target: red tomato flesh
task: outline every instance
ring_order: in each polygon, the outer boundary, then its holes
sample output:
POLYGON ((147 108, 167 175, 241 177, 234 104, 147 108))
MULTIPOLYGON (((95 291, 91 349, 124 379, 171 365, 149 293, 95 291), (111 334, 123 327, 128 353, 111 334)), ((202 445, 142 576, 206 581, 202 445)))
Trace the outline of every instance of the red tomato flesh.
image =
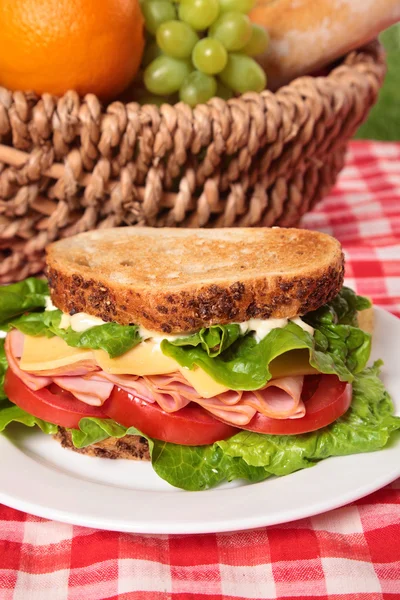
POLYGON ((127 427, 133 425, 145 434, 156 439, 182 445, 207 445, 219 440, 227 439, 240 430, 215 418, 201 407, 195 404, 190 404, 174 413, 167 413, 160 408, 157 403, 150 404, 115 386, 106 404, 107 413, 110 418, 127 427))
POLYGON ((63 427, 72 428, 79 428, 79 423, 80 419, 87 417, 108 418, 103 407, 96 407, 90 406, 77 399, 71 394, 55 385, 50 388, 44 388, 40 390, 34 391, 27 387, 19 377, 9 368, 6 373, 4 385, 4 390, 9 399, 23 410, 36 417, 46 421, 63 427))

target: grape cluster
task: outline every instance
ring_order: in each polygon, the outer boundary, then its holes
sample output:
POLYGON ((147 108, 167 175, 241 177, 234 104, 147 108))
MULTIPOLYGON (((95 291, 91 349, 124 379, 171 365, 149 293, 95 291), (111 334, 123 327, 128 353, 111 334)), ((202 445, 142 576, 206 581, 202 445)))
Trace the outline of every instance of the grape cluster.
POLYGON ((260 92, 266 85, 266 76, 263 70, 252 57, 265 51, 268 44, 268 35, 264 28, 251 22, 247 14, 253 6, 256 0, 143 0, 141 6, 145 21, 147 39, 143 62, 143 82, 146 90, 157 97, 178 98, 191 106, 206 102, 212 97, 217 96, 227 99, 237 93, 241 94, 248 91, 260 92))

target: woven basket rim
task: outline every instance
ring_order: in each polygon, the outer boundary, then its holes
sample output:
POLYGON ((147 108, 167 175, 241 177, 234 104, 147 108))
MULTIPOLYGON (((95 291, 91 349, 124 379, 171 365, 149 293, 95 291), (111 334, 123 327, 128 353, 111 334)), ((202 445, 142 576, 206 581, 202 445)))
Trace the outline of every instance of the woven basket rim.
MULTIPOLYGON (((320 83, 328 81, 333 84, 332 91, 341 86, 345 87, 353 84, 347 79, 350 72, 357 74, 361 68, 365 69, 367 63, 384 63, 385 52, 382 45, 377 39, 366 45, 347 54, 334 65, 327 75, 312 76, 308 75, 301 76, 274 92, 267 89, 259 93, 249 92, 240 96, 226 100, 219 98, 213 98, 205 104, 200 104, 192 109, 184 103, 179 102, 174 105, 166 103, 160 106, 154 105, 140 105, 136 102, 123 102, 119 100, 113 101, 104 106, 102 117, 106 118, 108 113, 112 113, 114 108, 118 108, 122 104, 127 107, 134 106, 140 113, 149 111, 161 114, 169 108, 182 108, 187 118, 197 111, 202 111, 204 107, 211 106, 221 111, 224 105, 231 107, 237 106, 238 102, 245 101, 252 102, 258 96, 266 99, 272 97, 278 98, 288 102, 292 91, 301 88, 304 84, 308 85, 312 84, 317 90, 320 83), (359 60, 360 55, 365 53, 366 61, 359 60)), ((0 144, 0 162, 19 168, 29 160, 29 153, 25 152, 4 144, 0 144)), ((22 92, 18 91, 11 93, 17 97, 22 94, 37 100, 42 99, 44 103, 49 99, 56 99, 58 106, 80 97, 75 91, 69 91, 62 96, 57 98, 47 93, 39 96, 31 92, 22 92)), ((64 176, 66 167, 61 163, 54 163, 43 174, 58 180, 64 176)), ((176 194, 168 192, 165 197, 167 208, 173 205, 176 194)), ((92 177, 90 173, 85 173, 81 179, 81 183, 84 187, 89 184, 92 177)), ((94 94, 88 94, 79 99, 84 101, 98 100, 94 94)), ((138 194, 144 200, 145 193, 139 187, 138 194)), ((5 89, 0 86, 0 98, 5 89)))

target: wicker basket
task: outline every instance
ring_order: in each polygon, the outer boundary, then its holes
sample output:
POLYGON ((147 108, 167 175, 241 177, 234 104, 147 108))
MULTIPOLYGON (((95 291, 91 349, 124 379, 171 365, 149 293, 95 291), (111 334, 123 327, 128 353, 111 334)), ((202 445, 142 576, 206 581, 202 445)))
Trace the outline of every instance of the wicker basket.
POLYGON ((94 95, 81 99, 73 91, 58 99, 48 95, 38 97, 30 93, 12 93, 0 87, 0 245, 0 283, 17 280, 42 270, 45 247, 50 241, 90 229, 123 225, 178 226, 199 227, 296 225, 303 214, 314 206, 330 189, 343 165, 347 143, 376 100, 385 72, 384 53, 378 41, 350 54, 325 77, 302 77, 276 92, 250 93, 227 102, 217 98, 192 110, 186 105, 140 106, 135 103, 114 102, 104 110, 94 95))

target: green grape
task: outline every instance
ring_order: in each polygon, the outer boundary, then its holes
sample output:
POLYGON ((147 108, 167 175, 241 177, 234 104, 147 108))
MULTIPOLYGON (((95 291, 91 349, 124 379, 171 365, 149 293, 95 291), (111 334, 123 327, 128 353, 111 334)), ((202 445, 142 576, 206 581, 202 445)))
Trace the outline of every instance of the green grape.
POLYGON ((227 87, 219 81, 217 84, 217 88, 216 95, 217 96, 225 100, 228 100, 234 96, 233 91, 229 88, 227 87))
POLYGON ((252 32, 252 27, 250 19, 244 14, 236 12, 229 12, 221 15, 212 25, 209 31, 210 37, 217 39, 221 42, 228 51, 235 51, 239 50, 249 42, 252 32))
POLYGON ((193 63, 196 68, 206 74, 210 75, 217 74, 225 68, 228 59, 228 55, 226 50, 219 40, 208 38, 204 38, 199 41, 193 49, 192 58, 193 63))
POLYGON ((187 58, 191 56, 192 51, 199 39, 198 36, 188 24, 177 20, 163 22, 157 30, 156 37, 157 43, 161 50, 170 56, 177 58, 187 58))
POLYGON ((267 50, 269 43, 269 37, 268 33, 266 29, 260 25, 256 24, 252 24, 252 31, 250 39, 248 43, 242 48, 242 52, 250 56, 256 56, 263 53, 267 50))
POLYGON ((176 15, 176 11, 174 5, 170 2, 166 0, 146 0, 141 6, 141 8, 145 22, 145 27, 147 31, 153 35, 155 35, 158 28, 163 22, 169 21, 175 19, 176 15))
POLYGON ((199 71, 193 71, 184 80, 180 90, 180 100, 188 104, 193 107, 198 104, 207 102, 210 99, 216 95, 217 83, 215 78, 199 71))
POLYGON ((163 53, 155 41, 146 43, 144 52, 141 65, 142 68, 146 68, 149 64, 159 56, 161 56, 163 53))
POLYGON ((220 8, 220 13, 232 12, 232 11, 246 14, 249 13, 254 6, 257 0, 219 0, 220 8))
POLYGON ((229 54, 227 66, 219 75, 222 83, 241 94, 250 91, 261 92, 266 86, 266 74, 257 62, 249 56, 237 53, 237 54, 229 54))
POLYGON ((180 20, 185 22, 188 24, 194 29, 199 31, 207 29, 217 18, 219 13, 219 0, 181 0, 179 7, 179 16, 180 20))
POLYGON ((180 88, 185 78, 191 71, 191 61, 177 59, 163 55, 154 60, 146 69, 144 73, 144 82, 147 90, 153 94, 160 95, 168 95, 177 92, 180 88))

